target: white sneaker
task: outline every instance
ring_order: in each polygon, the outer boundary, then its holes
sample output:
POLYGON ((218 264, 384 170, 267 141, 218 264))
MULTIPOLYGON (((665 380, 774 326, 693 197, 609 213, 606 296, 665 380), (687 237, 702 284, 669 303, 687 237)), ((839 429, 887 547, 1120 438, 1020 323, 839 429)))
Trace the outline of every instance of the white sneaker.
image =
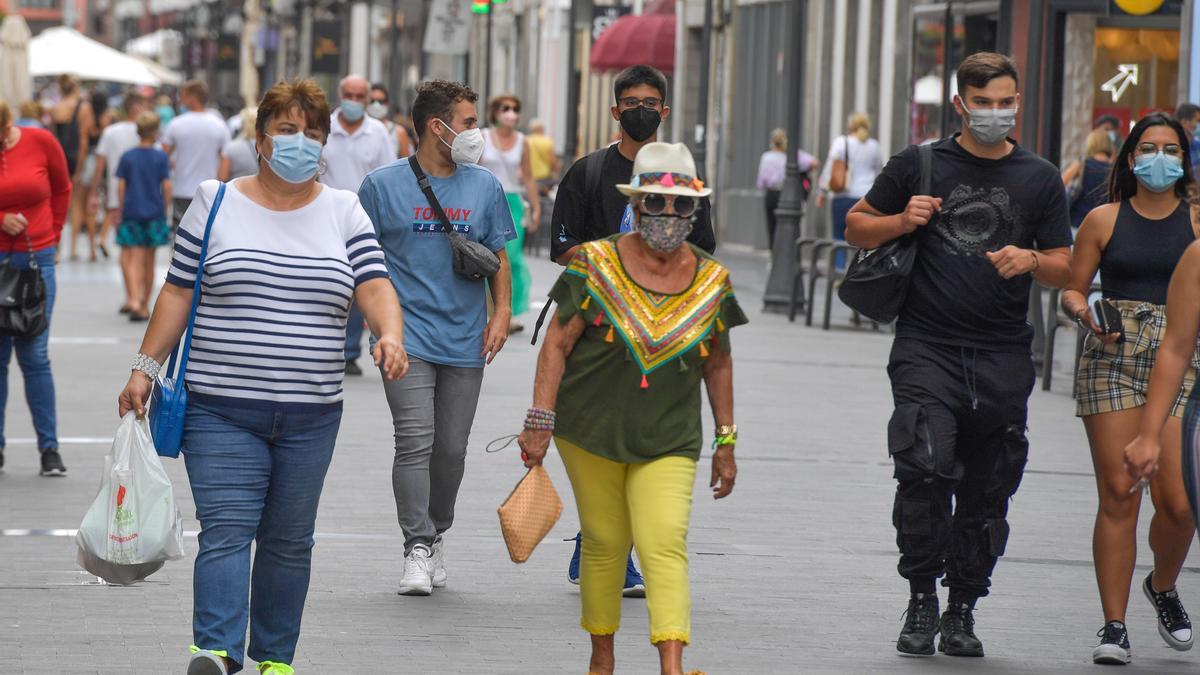
POLYGON ((404 574, 397 594, 408 595, 427 596, 431 594, 433 586, 431 572, 432 568, 430 548, 422 544, 416 544, 405 559, 404 574))
POLYGON ((211 651, 205 650, 197 650, 192 654, 187 671, 187 675, 228 675, 228 670, 224 658, 211 651))
POLYGON ((438 535, 433 542, 431 558, 431 579, 433 588, 444 588, 447 583, 447 575, 444 564, 444 544, 442 536, 438 535))

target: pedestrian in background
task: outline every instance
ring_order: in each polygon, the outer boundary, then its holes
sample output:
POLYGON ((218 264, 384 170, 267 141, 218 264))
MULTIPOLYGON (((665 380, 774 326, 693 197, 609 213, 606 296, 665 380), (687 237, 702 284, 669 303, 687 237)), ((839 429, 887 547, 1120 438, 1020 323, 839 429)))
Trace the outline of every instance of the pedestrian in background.
POLYGON ((516 231, 516 238, 506 245, 512 277, 512 319, 509 333, 519 332, 525 328, 518 318, 528 310, 531 274, 525 261, 523 252, 526 235, 536 232, 541 220, 541 204, 532 169, 531 148, 525 135, 517 130, 520 120, 521 102, 512 94, 503 94, 492 99, 489 105, 489 118, 490 128, 484 131, 485 145, 479 164, 492 172, 499 180, 504 190, 516 231), (526 218, 526 198, 531 208, 531 217, 526 218))
POLYGON ((255 136, 255 122, 257 115, 257 108, 249 107, 241 111, 242 124, 236 137, 227 142, 222 151, 218 171, 218 180, 226 182, 234 179, 257 174, 258 169, 258 161, 255 136))
MULTIPOLYGON (((786 179, 787 151, 788 140, 785 129, 777 128, 772 131, 769 149, 761 155, 756 185, 759 189, 764 190, 766 219, 768 231, 768 247, 772 249, 777 222, 776 213, 781 196, 781 192, 786 179)), ((819 161, 813 156, 802 149, 797 149, 797 160, 803 191, 803 198, 807 199, 808 190, 811 184, 808 173, 819 166, 819 161)))
POLYGON ((378 338, 374 358, 389 381, 405 373, 401 312, 370 222, 354 194, 316 183, 322 149, 330 128, 330 111, 323 91, 309 79, 272 86, 259 104, 255 128, 260 167, 258 174, 226 184, 220 205, 213 204, 222 183, 204 181, 177 229, 173 260, 128 382, 119 398, 119 414, 144 411, 155 375, 178 342, 187 323, 197 268, 210 211, 216 208, 203 269, 205 282, 196 318, 187 375, 189 398, 183 436, 183 454, 201 528, 193 582, 193 646, 188 675, 222 675, 241 671, 246 653, 268 675, 290 675, 309 583, 315 517, 342 416, 341 348, 351 299, 358 301, 378 338), (244 648, 248 620, 251 628, 248 653, 244 648))
MULTIPOLYGON (((1113 165, 1108 203, 1090 211, 1079 230, 1072 257, 1070 283, 1062 295, 1062 310, 1090 331, 1076 373, 1077 416, 1082 418, 1090 445, 1099 497, 1093 536, 1094 563, 1105 623, 1099 633, 1102 642, 1093 651, 1094 663, 1125 665, 1132 659, 1125 619, 1137 550, 1137 525, 1142 493, 1139 475, 1130 475, 1126 449, 1148 425, 1143 423, 1151 374, 1168 324, 1165 308, 1170 280, 1180 259, 1199 233, 1186 197, 1192 177, 1187 134, 1181 125, 1161 114, 1152 114, 1139 121, 1132 129, 1113 165), (1103 300, 1120 313, 1120 332, 1104 333, 1089 309, 1087 294, 1099 269, 1103 300)), ((1149 533, 1155 566, 1140 585, 1158 615, 1160 636, 1175 650, 1188 650, 1193 644, 1191 624, 1175 586, 1195 531, 1180 466, 1181 418, 1196 377, 1200 354, 1194 345, 1181 387, 1177 384, 1169 419, 1156 419, 1154 425, 1161 432, 1152 442, 1167 448, 1153 476, 1146 475, 1155 510, 1149 533)))
POLYGON ((65 156, 55 137, 48 130, 15 127, 10 107, 0 99, 0 261, 24 270, 36 265, 45 283, 47 328, 37 335, 26 337, 0 337, 0 469, 3 469, 4 431, 3 421, 8 397, 9 364, 14 351, 24 379, 26 400, 31 414, 41 457, 41 476, 63 476, 67 471, 59 453, 54 382, 48 352, 49 327, 56 295, 55 255, 69 207, 72 187, 65 156))
MULTIPOLYGON (((96 261, 99 234, 105 214, 100 205, 101 199, 94 191, 99 142, 103 132, 114 120, 113 112, 109 107, 107 94, 98 88, 94 88, 91 93, 90 100, 94 123, 90 126, 88 144, 89 150, 77 189, 83 194, 73 198, 78 199, 82 212, 78 219, 74 219, 76 226, 69 235, 69 260, 78 260, 78 238, 81 233, 86 234, 89 262, 96 261)), ((107 258, 107 249, 103 250, 107 258)))
MULTIPOLYGON (((834 240, 844 241, 846 237, 847 214, 854 205, 867 194, 873 185, 882 168, 882 158, 879 143, 870 136, 870 118, 864 113, 853 113, 848 120, 846 134, 835 138, 832 144, 819 181, 822 190, 818 192, 816 205, 823 209, 827 193, 832 195, 831 214, 831 235, 834 240)), ((842 268, 845 263, 844 252, 839 252, 836 261, 837 268, 842 268)))
POLYGON ((1190 157, 1193 163, 1192 167, 1194 173, 1197 165, 1200 161, 1200 139, 1196 138, 1197 129, 1200 125, 1200 106, 1186 102, 1180 104, 1175 111, 1175 119, 1183 128, 1187 134, 1190 157))
POLYGON ((685 244, 700 199, 712 192, 698 183, 694 160, 684 144, 650 143, 638 152, 631 182, 618 187, 634 207, 634 231, 587 243, 579 249, 549 295, 559 306, 539 355, 533 400, 519 441, 529 467, 543 463, 552 434, 573 488, 583 535, 580 585, 583 629, 591 635, 592 648, 589 672, 612 673, 614 668, 614 636, 619 627, 628 552, 633 544, 645 568, 651 643, 658 648, 662 673, 682 673, 682 650, 691 640, 687 539, 697 463, 703 446, 700 401, 701 382, 706 386, 716 428, 710 485, 717 500, 732 493, 736 474, 730 329, 747 321, 735 298, 727 269, 700 248, 685 244), (665 338, 652 340, 646 336, 662 332, 665 338))
POLYGON ((1073 229, 1078 229, 1087 215, 1094 209, 1108 201, 1107 186, 1113 166, 1113 157, 1116 151, 1107 132, 1102 129, 1095 129, 1087 136, 1085 148, 1085 161, 1081 164, 1075 161, 1074 165, 1082 167, 1078 179, 1078 188, 1073 190, 1068 178, 1064 173, 1064 181, 1068 181, 1068 191, 1073 192, 1070 203, 1071 222, 1073 229))
MULTIPOLYGON (((108 231, 117 227, 121 221, 122 213, 118 188, 117 168, 123 155, 140 144, 136 120, 148 107, 148 99, 135 92, 129 92, 125 96, 122 106, 126 118, 107 126, 101 135, 96 151, 95 173, 92 179, 92 191, 95 196, 100 194, 100 182, 103 177, 106 181, 104 196, 105 216, 97 245, 104 256, 108 257, 105 245, 108 231)), ((129 314, 135 308, 124 302, 118 312, 122 314, 129 314)), ((125 287, 125 298, 131 297, 130 289, 125 287)), ((98 196, 92 198, 99 200, 98 196)))
POLYGON ((383 123, 388 132, 392 148, 393 156, 399 158, 406 157, 412 154, 413 148, 407 129, 398 124, 390 117, 391 107, 389 92, 383 84, 376 83, 371 86, 370 97, 370 102, 367 107, 367 114, 373 118, 383 123))
POLYGON ((544 122, 539 118, 530 119, 529 132, 526 138, 530 149, 530 167, 534 180, 541 186, 546 187, 561 175, 562 164, 556 152, 553 139, 546 135, 544 122))
POLYGON ((22 127, 32 127, 44 129, 43 118, 44 113, 41 106, 37 101, 27 100, 20 103, 18 109, 18 116, 14 123, 15 126, 22 127))
POLYGON ((198 80, 192 80, 185 83, 180 90, 180 101, 187 111, 172 120, 162 137, 162 148, 172 159, 173 208, 172 231, 178 227, 200 183, 217 177, 220 161, 220 155, 231 135, 223 119, 209 112, 206 108, 209 96, 208 85, 198 80))
MULTIPOLYGON (((672 113, 667 104, 667 79, 660 71, 645 65, 634 65, 618 73, 614 80, 614 104, 608 113, 619 123, 619 141, 575 161, 568 169, 559 184, 552 217, 551 258, 561 265, 567 266, 583 243, 632 229, 632 211, 628 199, 617 190, 616 185, 628 183, 632 176, 634 159, 641 148, 657 139, 659 127, 672 113)), ((710 254, 715 251, 716 243, 710 218, 711 204, 703 197, 696 214, 696 221, 687 240, 710 254)), ((573 560, 578 560, 578 545, 573 560)))
MULTIPOLYGON (((325 171, 319 178, 320 182, 342 190, 357 191, 371 170, 387 165, 395 159, 389 140, 389 134, 381 121, 365 115, 369 94, 369 82, 361 76, 352 74, 342 79, 339 85, 339 106, 332 116, 331 131, 324 153, 325 171)), ((352 306, 347 325, 344 353, 344 370, 346 375, 361 376, 363 371, 356 361, 362 353, 363 316, 356 306, 352 306)))
POLYGON ((166 93, 161 93, 154 99, 154 111, 159 115, 162 127, 165 128, 174 118, 177 114, 174 104, 170 95, 166 93))
POLYGON ((172 196, 168 156, 155 146, 159 133, 159 118, 154 112, 146 111, 139 115, 136 122, 140 141, 139 146, 124 153, 118 165, 118 199, 121 206, 122 218, 116 237, 116 244, 121 247, 120 264, 126 288, 125 305, 130 308, 129 320, 137 322, 149 320, 149 303, 154 285, 156 248, 170 244, 171 232, 166 219, 172 196))
POLYGON ((406 312, 406 346, 412 363, 407 378, 384 385, 393 420, 395 447, 392 476, 398 519, 403 535, 405 559, 399 594, 428 595, 447 583, 443 537, 453 524, 457 496, 465 468, 466 447, 477 407, 486 362, 490 363, 506 343, 511 315, 511 282, 505 243, 516 237, 505 194, 497 178, 477 164, 485 144, 478 126, 477 94, 464 84, 438 80, 421 84, 413 106, 413 118, 422 135, 417 153, 370 173, 358 193, 383 246, 389 274, 406 312), (419 184, 411 163, 416 160, 451 225, 460 235, 496 253, 500 268, 486 283, 454 273, 451 246, 442 223, 419 184), (489 320, 485 293, 490 291, 494 309, 489 320))
POLYGON ((1020 484, 1028 454, 1027 408, 1035 377, 1031 354, 1032 329, 1026 321, 1032 282, 1059 288, 1068 283, 1071 239, 1065 193, 1056 167, 1007 138, 1015 125, 1019 101, 1017 69, 1007 56, 981 51, 966 58, 957 69, 957 94, 953 102, 964 132, 931 144, 931 195, 916 194, 922 175, 919 146, 911 146, 891 159, 865 197, 854 206, 847 218, 849 243, 868 250, 915 232, 917 252, 900 312, 888 367, 895 407, 886 434, 897 486, 892 516, 900 552, 898 571, 908 583, 911 596, 896 650, 905 655, 934 655, 934 638, 940 633, 939 648, 950 656, 983 656, 983 645, 973 631, 976 600, 988 595, 993 571, 1009 537, 1008 502, 1020 484), (940 620, 936 581, 945 574, 949 604, 940 620))

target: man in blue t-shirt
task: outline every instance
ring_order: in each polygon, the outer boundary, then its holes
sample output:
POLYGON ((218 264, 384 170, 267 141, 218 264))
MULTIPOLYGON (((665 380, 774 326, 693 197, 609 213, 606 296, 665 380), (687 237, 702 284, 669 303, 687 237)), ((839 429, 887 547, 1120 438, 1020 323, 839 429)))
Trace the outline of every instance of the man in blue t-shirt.
POLYGON ((1195 136, 1197 128, 1200 124, 1200 106, 1186 102, 1179 105, 1175 113, 1175 118, 1186 131, 1190 140, 1189 149, 1190 160, 1193 168, 1200 166, 1200 140, 1195 136))
POLYGON ((116 242, 121 248, 120 260, 126 292, 124 310, 128 310, 130 321, 146 321, 149 317, 149 300, 154 284, 155 249, 171 242, 171 231, 166 221, 167 207, 171 202, 172 194, 168 156, 155 146, 158 138, 160 123, 157 113, 146 111, 136 118, 139 145, 121 156, 116 172, 121 216, 121 223, 116 234, 116 242))
POLYGON ((420 85, 411 113, 421 140, 417 154, 371 172, 358 190, 361 203, 374 223, 390 275, 405 311, 405 344, 411 367, 405 379, 384 383, 395 429, 393 484, 399 521, 404 537, 405 562, 400 594, 425 596, 446 583, 442 537, 452 524, 457 493, 463 476, 467 441, 478 401, 484 368, 504 346, 511 317, 511 276, 504 245, 516 236, 507 200, 497 177, 476 164, 483 150, 483 137, 477 126, 477 94, 464 84, 435 80, 420 85), (441 220, 419 185, 411 161, 415 157, 450 225, 464 238, 482 244, 499 258, 501 268, 486 282, 457 275, 452 268, 452 247, 441 220), (490 291, 495 310, 489 321, 485 294, 490 291))

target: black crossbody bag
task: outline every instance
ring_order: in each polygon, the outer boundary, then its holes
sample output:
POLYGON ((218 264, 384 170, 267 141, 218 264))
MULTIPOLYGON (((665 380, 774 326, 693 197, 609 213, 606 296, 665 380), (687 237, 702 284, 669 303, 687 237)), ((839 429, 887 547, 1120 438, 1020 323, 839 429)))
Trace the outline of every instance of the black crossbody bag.
MULTIPOLYGON (((838 292, 839 297, 843 303, 861 314, 878 323, 890 323, 896 319, 905 301, 918 248, 917 233, 913 232, 897 238, 874 249, 859 249, 850 263, 838 292)), ((918 145, 918 153, 921 175, 918 195, 929 195, 931 191, 932 173, 932 148, 930 144, 918 145)))
POLYGON ((427 177, 420 166, 414 154, 408 158, 410 166, 425 197, 442 225, 451 245, 453 271, 463 277, 478 281, 494 276, 500 270, 500 261, 497 255, 485 246, 460 235, 450 222, 435 195, 427 177))
POLYGON ((28 247, 29 263, 26 269, 18 268, 11 260, 12 250, 6 259, 0 263, 0 336, 29 338, 40 334, 48 328, 46 313, 47 292, 30 238, 26 233, 25 238, 28 247))

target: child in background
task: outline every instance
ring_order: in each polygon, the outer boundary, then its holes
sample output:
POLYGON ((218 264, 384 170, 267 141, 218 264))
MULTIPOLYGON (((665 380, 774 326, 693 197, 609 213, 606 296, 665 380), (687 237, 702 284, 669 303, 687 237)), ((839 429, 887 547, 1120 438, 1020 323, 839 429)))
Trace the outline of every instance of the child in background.
POLYGON ((168 244, 171 238, 171 232, 167 222, 167 210, 172 198, 168 156, 156 146, 161 121, 155 112, 143 112, 136 120, 140 142, 138 146, 126 152, 121 158, 117 168, 118 188, 122 218, 115 241, 121 248, 120 260, 126 292, 126 304, 130 309, 130 321, 146 321, 149 317, 149 299, 154 286, 155 249, 168 244))

